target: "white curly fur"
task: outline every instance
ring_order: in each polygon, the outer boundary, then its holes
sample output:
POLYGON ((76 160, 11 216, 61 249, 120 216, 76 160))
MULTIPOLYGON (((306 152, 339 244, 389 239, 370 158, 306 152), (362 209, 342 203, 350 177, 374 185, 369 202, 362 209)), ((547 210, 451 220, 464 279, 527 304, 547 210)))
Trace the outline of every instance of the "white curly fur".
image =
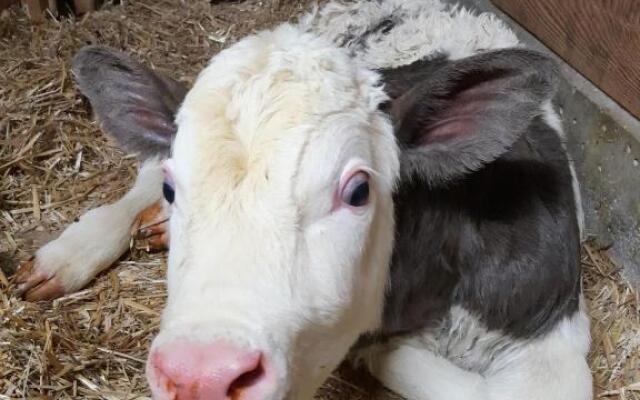
POLYGON ((301 23, 308 28, 333 41, 347 46, 357 53, 358 58, 371 68, 390 68, 405 65, 422 58, 439 53, 446 54, 451 59, 460 59, 485 50, 492 50, 520 45, 516 36, 504 23, 493 14, 487 13, 477 14, 461 7, 447 5, 438 0, 387 0, 381 1, 332 2, 306 16, 301 23), (395 24, 387 34, 379 32, 367 36, 362 40, 363 35, 385 19, 389 19, 395 24))

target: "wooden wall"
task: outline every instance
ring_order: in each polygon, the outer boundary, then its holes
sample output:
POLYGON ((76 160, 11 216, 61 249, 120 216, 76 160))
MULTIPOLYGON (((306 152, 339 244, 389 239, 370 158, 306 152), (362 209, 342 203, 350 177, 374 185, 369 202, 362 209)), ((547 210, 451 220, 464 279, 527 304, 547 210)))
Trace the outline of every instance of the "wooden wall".
POLYGON ((494 4, 504 11, 531 32, 561 57, 634 115, 640 119, 640 0, 492 0, 494 4))
MULTIPOLYGON (((46 17, 48 9, 53 15, 57 15, 58 10, 57 7, 57 0, 21 0, 21 2, 26 8, 31 19, 35 22, 43 21, 46 17)), ((101 2, 94 0, 67 0, 68 3, 73 3, 73 7, 77 15, 80 15, 95 10, 97 5, 101 2)), ((0 11, 2 11, 20 0, 0 0, 0 11)))
POLYGON ((7 8, 11 5, 17 2, 19 0, 0 0, 0 11, 1 11, 7 8))

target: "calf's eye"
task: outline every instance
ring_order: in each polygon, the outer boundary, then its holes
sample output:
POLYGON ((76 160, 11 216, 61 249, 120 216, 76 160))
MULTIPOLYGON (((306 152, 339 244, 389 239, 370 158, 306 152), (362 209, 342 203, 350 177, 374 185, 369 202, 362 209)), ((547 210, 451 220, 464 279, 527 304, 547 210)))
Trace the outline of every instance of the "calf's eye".
POLYGON ((165 199, 169 204, 173 204, 175 197, 175 191, 172 185, 166 181, 164 181, 163 184, 162 192, 165 199))
POLYGON ((369 183, 369 175, 365 172, 359 171, 352 175, 344 186, 341 193, 341 198, 344 203, 354 207, 361 207, 367 204, 368 202, 370 192, 369 183))

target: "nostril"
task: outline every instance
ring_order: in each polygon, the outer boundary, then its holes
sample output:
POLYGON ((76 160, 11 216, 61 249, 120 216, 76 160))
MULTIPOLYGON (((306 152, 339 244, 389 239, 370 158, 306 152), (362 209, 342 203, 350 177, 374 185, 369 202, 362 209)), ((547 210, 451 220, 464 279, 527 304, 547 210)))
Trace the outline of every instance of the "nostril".
POLYGON ((276 376, 271 364, 260 351, 249 351, 223 342, 203 343, 180 340, 166 344, 151 351, 147 372, 151 390, 156 400, 240 400, 254 400, 267 398, 275 389, 276 376))
POLYGON ((265 375, 265 370, 262 361, 262 357, 260 357, 257 362, 257 365, 251 370, 244 373, 234 380, 230 385, 227 392, 227 396, 233 400, 241 398, 242 395, 245 390, 254 386, 264 379, 265 375))
POLYGON ((172 379, 171 375, 164 370, 164 360, 157 353, 152 355, 152 361, 147 364, 147 372, 149 376, 153 377, 153 382, 159 391, 164 394, 163 398, 174 400, 177 396, 177 392, 178 388, 176 382, 172 379))

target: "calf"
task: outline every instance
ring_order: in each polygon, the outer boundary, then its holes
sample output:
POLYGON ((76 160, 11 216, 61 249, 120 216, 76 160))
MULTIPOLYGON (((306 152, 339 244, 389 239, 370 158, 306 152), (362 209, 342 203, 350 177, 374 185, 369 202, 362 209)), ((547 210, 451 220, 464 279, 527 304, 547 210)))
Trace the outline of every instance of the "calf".
POLYGON ((335 366, 350 353, 387 386, 410 399, 456 399, 590 400, 591 378, 585 359, 589 344, 588 320, 580 302, 579 219, 571 168, 561 139, 559 122, 550 105, 557 81, 555 64, 542 54, 518 48, 507 33, 482 50, 482 35, 466 51, 448 52, 446 47, 398 51, 404 44, 396 35, 418 34, 427 28, 414 22, 440 15, 455 38, 455 21, 483 23, 462 11, 414 1, 331 4, 297 25, 286 25, 244 39, 214 57, 189 91, 118 52, 96 46, 83 49, 73 62, 78 81, 104 125, 128 150, 139 152, 144 162, 133 190, 120 201, 87 214, 52 243, 42 248, 18 276, 21 289, 32 299, 52 297, 77 289, 124 251, 130 227, 139 224, 138 214, 164 197, 169 220, 168 298, 160 331, 151 349, 146 373, 155 399, 309 399, 335 366), (164 185, 159 161, 171 155, 164 165, 164 185), (390 58, 380 63, 385 45, 390 58))

